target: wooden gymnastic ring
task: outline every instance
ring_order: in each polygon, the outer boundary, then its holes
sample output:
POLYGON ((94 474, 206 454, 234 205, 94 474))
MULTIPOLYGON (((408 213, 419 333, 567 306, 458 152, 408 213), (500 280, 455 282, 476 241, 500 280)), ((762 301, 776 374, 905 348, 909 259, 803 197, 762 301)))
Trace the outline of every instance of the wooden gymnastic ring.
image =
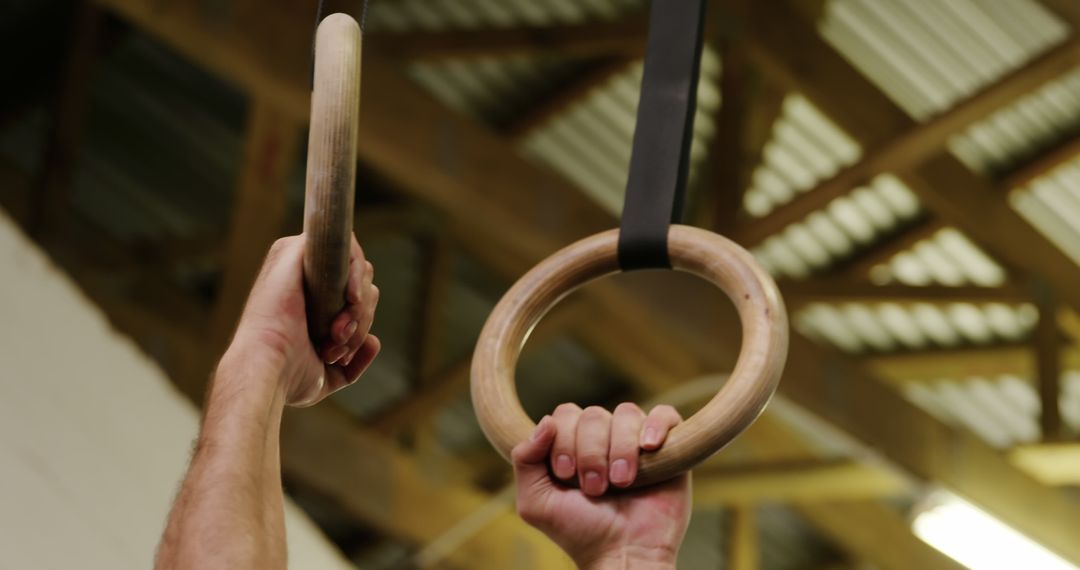
POLYGON ((303 264, 308 326, 311 338, 317 343, 329 335, 332 321, 345 305, 345 292, 348 280, 356 179, 362 41, 360 27, 352 17, 338 13, 326 17, 317 28, 308 152, 304 222, 306 242, 303 264))
MULTIPOLYGON (((745 249, 722 236, 692 227, 676 225, 669 230, 668 247, 673 269, 695 274, 717 285, 735 303, 742 325, 742 346, 735 369, 719 392, 694 415, 672 430, 660 451, 643 454, 634 487, 665 481, 694 467, 726 445, 756 419, 774 393, 787 356, 788 328, 786 312, 776 284, 745 249)), ((498 303, 481 332, 472 362, 472 400, 480 424, 489 441, 508 460, 513 447, 530 436, 535 427, 521 406, 515 384, 515 367, 528 334, 548 310, 569 293, 591 280, 620 271, 617 259, 618 230, 611 230, 582 240, 552 255, 523 276, 498 303)))

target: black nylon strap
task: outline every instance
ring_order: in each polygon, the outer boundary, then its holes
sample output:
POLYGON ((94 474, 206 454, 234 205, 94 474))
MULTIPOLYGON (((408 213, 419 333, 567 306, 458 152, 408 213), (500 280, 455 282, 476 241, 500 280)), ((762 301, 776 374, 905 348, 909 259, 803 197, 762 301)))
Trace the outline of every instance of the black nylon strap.
POLYGON ((679 221, 687 182, 703 39, 706 0, 653 0, 652 4, 643 78, 618 247, 619 265, 624 270, 671 267, 667 247, 667 235, 670 224, 679 221))

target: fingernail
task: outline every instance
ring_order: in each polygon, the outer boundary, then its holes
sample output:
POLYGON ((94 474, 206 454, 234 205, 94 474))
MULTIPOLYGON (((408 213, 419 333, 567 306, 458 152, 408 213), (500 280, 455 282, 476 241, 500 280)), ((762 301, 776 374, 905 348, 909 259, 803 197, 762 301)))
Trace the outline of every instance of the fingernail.
POLYGON ((342 336, 341 341, 347 341, 356 331, 358 327, 358 323, 354 320, 349 322, 344 328, 342 336))
POLYGON ((558 456, 556 460, 555 471, 557 476, 564 479, 572 477, 574 473, 574 465, 573 460, 569 455, 563 454, 558 456))
POLYGON ((328 354, 328 358, 326 360, 326 364, 334 364, 348 353, 349 347, 346 345, 340 346, 334 349, 328 354))
POLYGON ((655 428, 650 427, 646 429, 643 439, 643 445, 652 446, 658 445, 660 443, 659 438, 659 434, 655 428))
POLYGON ((614 483, 620 485, 630 483, 629 463, 624 459, 618 459, 611 463, 610 472, 610 480, 614 483))
POLYGON ((340 362, 341 366, 346 367, 348 366, 358 353, 360 347, 357 348, 349 352, 340 362))
POLYGON ((586 494, 593 496, 597 496, 603 494, 604 490, 604 483, 605 479, 597 472, 593 471, 586 471, 583 477, 583 483, 582 487, 586 494))

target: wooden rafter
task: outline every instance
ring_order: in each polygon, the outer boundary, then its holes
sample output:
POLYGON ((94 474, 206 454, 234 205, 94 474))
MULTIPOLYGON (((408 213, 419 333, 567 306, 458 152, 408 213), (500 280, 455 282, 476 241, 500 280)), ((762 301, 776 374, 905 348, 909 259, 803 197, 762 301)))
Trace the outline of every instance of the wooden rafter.
POLYGON ((871 277, 871 273, 875 267, 887 263, 896 255, 910 249, 920 242, 931 238, 947 226, 932 216, 922 216, 885 237, 864 253, 859 254, 843 263, 839 271, 855 279, 864 279, 871 277))
POLYGON ((1075 135, 1062 141, 1057 145, 1033 161, 1007 176, 1002 185, 1003 189, 1008 190, 1020 188, 1049 173, 1066 163, 1074 160, 1080 157, 1080 135, 1075 135))
POLYGON ((968 286, 911 286, 895 284, 879 285, 863 280, 827 278, 800 281, 782 282, 781 287, 788 309, 794 312, 810 303, 822 302, 899 303, 903 304, 920 303, 946 304, 953 303, 994 303, 1019 304, 1032 302, 1032 295, 1022 287, 1010 284, 994 287, 968 286))
POLYGON ((902 477, 881 467, 850 460, 815 460, 756 465, 722 466, 704 465, 694 471, 694 490, 695 504, 701 506, 748 505, 771 502, 819 502, 903 496, 911 491, 910 483, 902 477))
POLYGON ((530 26, 514 28, 372 33, 369 38, 371 47, 389 56, 413 60, 436 61, 450 59, 493 57, 545 56, 567 58, 616 57, 639 58, 644 55, 648 14, 635 13, 612 21, 599 21, 581 24, 546 26, 530 26), (627 41, 628 37, 641 41, 627 41))
POLYGON ((1074 35, 1080 28, 1080 5, 1070 0, 1039 0, 1037 1, 1055 15, 1060 18, 1072 27, 1074 35))
POLYGON ((1074 442, 1058 442, 1056 443, 1045 443, 1021 446, 1010 450, 1008 454, 1011 461, 1030 473, 1037 479, 1047 485, 1060 486, 1069 485, 1073 486, 1080 485, 1080 445, 1074 442))
MULTIPOLYGON (((1011 347, 987 347, 946 349, 923 352, 873 356, 864 361, 883 378, 893 383, 937 381, 946 378, 958 380, 975 377, 982 378, 997 378, 1003 376, 1013 376, 1033 382, 1037 376, 1036 361, 1030 346, 1025 344, 1011 347)), ((1063 370, 1080 371, 1080 350, 1073 346, 1063 348, 1061 354, 1061 366, 1063 370)))
POLYGON ((39 240, 50 236, 60 230, 69 207, 71 189, 92 76, 100 51, 100 39, 105 17, 102 11, 88 2, 81 2, 78 8, 71 35, 71 41, 52 112, 52 121, 28 214, 27 224, 30 234, 39 240))

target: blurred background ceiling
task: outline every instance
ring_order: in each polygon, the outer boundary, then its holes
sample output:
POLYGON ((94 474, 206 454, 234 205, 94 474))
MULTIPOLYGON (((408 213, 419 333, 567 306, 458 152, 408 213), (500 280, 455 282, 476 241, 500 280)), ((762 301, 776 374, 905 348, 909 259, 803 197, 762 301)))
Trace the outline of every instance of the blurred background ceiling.
MULTIPOLYGON (((1080 219, 1080 10, 1069 0, 713 0, 695 126, 688 222, 719 231, 746 246, 780 282, 797 333, 778 401, 751 430, 696 473, 697 509, 683 558, 687 568, 956 568, 955 563, 912 536, 906 517, 928 488, 946 487, 1078 564, 1080 462, 1080 219)), ((488 312, 515 277, 571 240, 617 225, 637 108, 648 6, 637 0, 373 0, 367 16, 356 232, 375 265, 382 298, 376 328, 385 350, 362 383, 319 409, 294 412, 286 424, 286 487, 344 552, 362 568, 506 568, 521 523, 507 522, 509 470, 480 434, 467 395, 469 354, 488 312), (369 481, 352 471, 378 462, 393 466, 393 477, 369 481)), ((2 0, 0 54, 9 79, 0 98, 0 200, 122 330, 130 333, 197 402, 207 373, 226 342, 263 252, 274 237, 300 231, 309 55, 315 0, 266 4, 247 0, 2 0)), ((690 277, 649 273, 616 277, 572 295, 535 330, 518 373, 522 401, 536 418, 561 402, 676 401, 689 413, 720 385, 738 350, 738 326, 725 298, 690 277)), ((360 3, 340 0, 327 7, 359 15, 360 3)))

